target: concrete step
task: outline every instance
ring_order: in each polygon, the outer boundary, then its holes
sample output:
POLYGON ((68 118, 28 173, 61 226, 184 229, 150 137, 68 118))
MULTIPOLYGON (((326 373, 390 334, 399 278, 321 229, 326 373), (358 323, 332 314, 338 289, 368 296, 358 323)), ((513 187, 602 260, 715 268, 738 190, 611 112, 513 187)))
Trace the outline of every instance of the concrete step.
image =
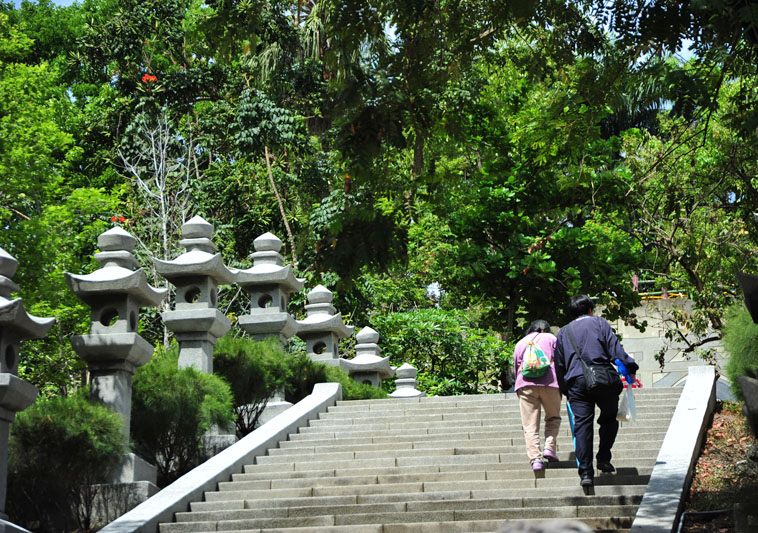
MULTIPOLYGON (((508 463, 485 463, 478 465, 467 464, 455 465, 445 465, 433 464, 398 467, 368 467, 302 470, 294 470, 294 464, 254 465, 248 465, 242 474, 234 474, 233 479, 243 481, 250 481, 266 479, 295 479, 308 478, 364 476, 368 475, 387 476, 410 474, 469 472, 473 470, 500 471, 508 472, 517 471, 532 471, 524 453, 521 460, 508 463), (286 470, 281 468, 286 465, 286 470)), ((641 455, 635 458, 622 458, 614 457, 613 462, 617 469, 626 468, 639 468, 641 464, 650 465, 654 459, 653 454, 648 453, 645 457, 641 455)), ((576 465, 573 452, 564 455, 564 460, 546 465, 548 470, 567 469, 575 471, 576 465)))
MULTIPOLYGON (((536 476, 533 471, 522 463, 523 467, 519 470, 476 470, 456 472, 430 472, 426 473, 412 472, 401 474, 378 475, 372 474, 333 477, 317 476, 293 479, 288 477, 269 479, 250 479, 248 474, 234 475, 232 481, 219 483, 218 490, 248 490, 273 489, 299 487, 320 487, 399 483, 449 481, 458 481, 511 480, 532 479, 536 476)), ((548 479, 569 477, 574 478, 578 475, 574 469, 566 468, 549 468, 542 473, 544 477, 548 479)), ((617 467, 617 475, 636 475, 640 474, 649 475, 653 469, 650 465, 645 467, 617 467)))
MULTIPOLYGON (((336 408, 344 406, 367 406, 368 409, 379 410, 386 408, 412 408, 416 406, 426 407, 431 406, 441 406, 450 407, 470 405, 478 403, 486 403, 518 400, 516 393, 506 393, 428 397, 397 399, 349 400, 341 400, 336 403, 336 408)), ((682 389, 678 387, 670 387, 668 388, 642 388, 634 390, 635 396, 640 398, 650 396, 656 397, 665 396, 679 397, 682 389)))
MULTIPOLYGON (((467 418, 475 415, 480 418, 499 417, 511 418, 520 416, 520 405, 516 402, 506 404, 477 407, 463 407, 452 410, 442 408, 424 409, 376 411, 371 411, 359 409, 343 409, 335 412, 334 408, 320 414, 312 423, 316 423, 320 421, 329 419, 338 420, 346 420, 355 419, 363 421, 370 420, 391 421, 401 419, 410 419, 415 420, 419 419, 434 420, 467 418)), ((674 411, 677 399, 673 397, 671 403, 661 399, 639 399, 635 398, 635 406, 639 412, 656 411, 674 411)), ((565 415, 567 411, 565 399, 561 406, 561 413, 565 415)))
POLYGON ((226 531, 230 530, 247 531, 256 529, 304 527, 369 525, 378 523, 385 524, 399 523, 404 525, 437 522, 452 522, 497 521, 530 519, 585 518, 608 521, 599 523, 630 526, 636 510, 637 505, 609 505, 587 506, 574 506, 544 507, 525 509, 480 509, 464 510, 450 509, 430 511, 406 511, 348 514, 333 514, 314 516, 276 517, 269 518, 254 517, 235 519, 231 517, 215 521, 179 522, 160 525, 160 533, 189 533, 201 531, 226 531), (604 517, 613 517, 613 522, 604 517))
MULTIPOLYGON (((524 435, 522 429, 517 430, 499 431, 493 430, 483 431, 455 432, 437 435, 432 440, 428 434, 419 434, 399 435, 395 437, 345 437, 337 436, 329 438, 321 438, 323 435, 311 434, 308 439, 300 438, 280 442, 278 450, 291 450, 304 448, 311 449, 327 449, 327 447, 354 447, 370 445, 385 446, 401 446, 405 444, 410 444, 414 447, 434 447, 440 444, 445 447, 446 443, 456 446, 460 446, 466 443, 478 445, 484 442, 497 442, 504 445, 510 441, 513 445, 524 443, 524 435)), ((616 442, 623 442, 641 440, 662 440, 661 431, 651 431, 650 428, 631 425, 620 429, 616 442)), ((562 428, 558 434, 559 441, 571 438, 570 428, 562 428)))
MULTIPOLYGON (((457 456, 479 456, 488 460, 497 455, 499 460, 493 462, 521 461, 525 452, 523 442, 516 445, 501 445, 493 444, 482 446, 473 445, 456 447, 432 448, 422 448, 398 447, 397 450, 383 449, 360 451, 345 451, 324 453, 306 450, 299 454, 299 449, 289 450, 282 450, 283 453, 257 457, 256 464, 262 465, 276 463, 321 463, 338 461, 342 462, 391 459, 397 458, 397 466, 402 466, 401 462, 408 464, 428 464, 428 459, 435 458, 457 456)), ((639 441, 632 444, 637 451, 650 450, 657 452, 660 447, 660 440, 654 441, 639 441)), ((620 445, 617 449, 623 454, 620 445)), ((597 438, 594 443, 597 447, 597 438)))
MULTIPOLYGON (((452 430, 485 428, 492 430, 509 426, 513 429, 521 426, 520 419, 505 421, 473 419, 461 421, 450 421, 419 423, 406 423, 402 422, 386 423, 367 423, 360 425, 318 424, 300 428, 299 433, 324 433, 336 436, 346 437, 375 436, 389 436, 418 431, 418 427, 424 427, 430 435, 450 432, 452 430)), ((646 427, 667 428, 671 420, 671 416, 663 417, 644 417, 646 427)))
MULTIPOLYGON (((546 488, 550 487, 556 489, 567 487, 572 488, 578 484, 578 476, 551 477, 512 479, 472 480, 460 482, 456 481, 413 482, 381 484, 376 483, 359 485, 331 486, 295 487, 275 489, 269 488, 247 490, 230 487, 225 490, 205 493, 205 501, 246 500, 277 498, 302 498, 312 496, 371 495, 399 492, 407 493, 422 492, 441 492, 452 491, 463 485, 470 491, 482 490, 481 491, 513 489, 546 488)), ((650 475, 618 475, 596 476, 595 485, 638 485, 647 483, 650 475)))
MULTIPOLYGON (((513 436, 505 436, 497 432, 475 433, 459 433, 439 435, 430 440, 429 435, 406 435, 398 437, 394 441, 390 438, 380 438, 375 442, 375 438, 343 438, 284 441, 279 444, 280 447, 268 451, 269 455, 277 455, 319 453, 325 453, 349 451, 405 450, 453 447, 518 446, 524 446, 524 436, 523 431, 519 431, 513 436)), ((647 431, 648 427, 621 430, 617 437, 616 443, 647 441, 661 442, 663 437, 660 432, 647 431)), ((559 433, 558 440, 570 438, 570 429, 559 433)))
MULTIPOLYGON (((464 499, 460 500, 440 500, 359 504, 360 503, 328 505, 328 514, 369 514, 393 512, 450 510, 448 509, 466 510, 510 509, 569 506, 610 506, 639 505, 642 495, 617 495, 599 496, 586 496, 513 498, 497 498, 485 500, 464 499)), ((251 517, 258 518, 309 516, 321 515, 327 510, 323 504, 312 505, 284 506, 265 508, 244 508, 244 501, 234 501, 241 504, 236 507, 207 508, 200 510, 193 505, 192 512, 176 513, 176 522, 201 522, 243 519, 251 517)))
MULTIPOLYGON (((321 526, 316 531, 313 527, 273 528, 236 530, 223 530, 229 533, 311 533, 315 531, 322 533, 494 533, 506 520, 481 520, 479 521, 440 522, 403 524, 370 524, 339 526, 321 526)), ((575 519, 585 523, 597 533, 604 533, 613 531, 615 533, 624 533, 630 531, 622 525, 629 522, 629 519, 581 518, 575 519)), ((197 533, 203 533, 208 530, 197 530, 197 533)))
MULTIPOLYGON (((316 506, 327 508, 334 506, 362 504, 379 504, 397 502, 403 503, 420 502, 437 502, 469 500, 486 502, 490 500, 507 499, 532 500, 536 498, 587 498, 578 483, 558 489, 547 487, 495 489, 478 490, 460 490, 429 492, 405 492, 401 491, 385 494, 360 494, 329 496, 310 496, 249 499, 208 500, 191 503, 191 511, 207 511, 227 509, 258 509, 286 507, 293 508, 316 506)), ((634 498, 641 498, 645 491, 646 485, 597 485, 595 489, 595 496, 624 496, 634 498)))
POLYGON ((681 389, 657 391, 644 389, 636 392, 638 422, 622 425, 613 451, 616 474, 596 474, 594 495, 587 496, 579 485, 566 411, 558 441, 559 463, 550 463, 544 471, 534 473, 527 461, 517 397, 513 394, 480 396, 340 402, 317 420, 304 427, 227 481, 220 481, 217 490, 204 493, 204 501, 193 502, 188 512, 176 513, 176 522, 160 525, 160 533, 196 533, 210 531, 317 533, 495 532, 506 520, 562 518, 581 519, 596 531, 628 531, 644 492, 681 389))
MULTIPOLYGON (((427 455, 415 457, 382 457, 370 459, 365 458, 359 459, 329 458, 316 461, 293 461, 289 460, 269 461, 269 459, 279 459, 268 456, 262 456, 255 460, 264 462, 250 465, 254 467, 271 466, 273 471, 281 470, 286 471, 293 470, 298 471, 361 468, 377 468, 410 467, 436 465, 446 468, 477 464, 525 464, 525 452, 521 450, 508 453, 438 455, 427 455)), ((614 460, 625 459, 636 459, 653 463, 658 453, 658 449, 640 450, 618 447, 613 450, 614 460)))

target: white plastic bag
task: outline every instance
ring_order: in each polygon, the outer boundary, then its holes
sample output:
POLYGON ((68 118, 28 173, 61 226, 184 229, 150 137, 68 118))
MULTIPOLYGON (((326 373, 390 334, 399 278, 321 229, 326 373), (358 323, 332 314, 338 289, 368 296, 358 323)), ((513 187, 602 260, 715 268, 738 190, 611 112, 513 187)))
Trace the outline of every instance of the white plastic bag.
POLYGON ((620 400, 617 416, 617 420, 621 422, 632 422, 636 421, 636 407, 633 392, 631 387, 627 387, 622 394, 620 400))

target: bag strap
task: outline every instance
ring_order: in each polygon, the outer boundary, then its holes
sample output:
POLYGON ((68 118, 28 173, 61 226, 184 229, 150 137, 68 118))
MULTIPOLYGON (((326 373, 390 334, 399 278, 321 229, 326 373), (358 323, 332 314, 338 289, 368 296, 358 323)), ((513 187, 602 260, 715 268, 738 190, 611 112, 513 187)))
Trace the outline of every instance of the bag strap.
POLYGON ((571 344, 578 356, 581 361, 584 362, 579 349, 576 343, 573 333, 569 324, 566 328, 571 344))
MULTIPOLYGON (((539 332, 536 332, 537 334, 531 340, 527 342, 527 347, 531 344, 535 344, 536 346, 536 341, 538 337, 543 333, 539 332)), ((519 373, 523 368, 523 366, 525 362, 526 349, 525 347, 524 353, 522 356, 522 360, 521 364, 519 368, 519 373)))
MULTIPOLYGON (((584 368, 588 368, 588 363, 584 360, 580 351, 577 345, 571 329, 569 324, 566 327, 569 338, 572 345, 574 349, 578 356, 581 363, 584 368)), ((613 368, 613 365, 609 360, 608 365, 613 368)), ((591 360, 589 364, 592 364, 591 360)))

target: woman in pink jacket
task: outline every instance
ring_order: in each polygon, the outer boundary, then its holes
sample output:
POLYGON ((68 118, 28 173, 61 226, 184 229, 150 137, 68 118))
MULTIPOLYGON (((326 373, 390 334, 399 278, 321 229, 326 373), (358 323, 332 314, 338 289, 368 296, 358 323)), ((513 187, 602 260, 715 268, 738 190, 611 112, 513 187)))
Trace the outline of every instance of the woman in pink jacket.
POLYGON ((553 359, 557 338, 549 332, 549 324, 543 320, 536 320, 530 324, 526 336, 517 343, 514 352, 514 363, 516 371, 515 390, 519 398, 522 424, 526 443, 527 454, 534 471, 544 470, 544 461, 553 462, 559 460, 556 451, 556 441, 561 421, 560 413, 561 397, 553 359), (542 377, 528 378, 522 374, 523 359, 530 342, 534 343, 551 361, 550 367, 542 377), (540 421, 542 407, 545 411, 545 445, 543 450, 540 446, 540 421))

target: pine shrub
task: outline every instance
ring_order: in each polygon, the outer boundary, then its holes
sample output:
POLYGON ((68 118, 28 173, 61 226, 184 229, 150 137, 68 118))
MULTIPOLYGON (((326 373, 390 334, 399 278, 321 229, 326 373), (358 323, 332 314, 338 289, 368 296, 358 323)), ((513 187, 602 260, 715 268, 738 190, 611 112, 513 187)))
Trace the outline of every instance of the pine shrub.
POLYGON ((87 530, 91 527, 91 513, 95 494, 92 485, 108 482, 110 474, 119 466, 125 451, 122 422, 118 415, 102 405, 90 402, 86 389, 70 396, 39 397, 33 406, 19 413, 11 427, 9 452, 8 499, 7 511, 12 521, 29 529, 40 532, 87 530))
POLYGON ((285 387, 286 399, 294 404, 313 392, 312 391, 316 383, 336 382, 342 385, 343 400, 371 399, 388 397, 387 392, 382 389, 356 382, 342 369, 312 360, 304 354, 289 355, 286 360, 290 370, 289 376, 285 387))
POLYGON ((738 375, 755 377, 758 370, 758 324, 755 324, 743 304, 732 306, 727 315, 724 331, 723 343, 729 355, 725 370, 726 375, 730 379, 733 391, 737 397, 742 398, 742 394, 737 379, 738 375))
POLYGON ((138 369, 133 381, 133 392, 131 430, 135 451, 158 467, 158 484, 164 487, 199 464, 204 457, 203 448, 203 437, 214 426, 226 428, 232 424, 234 416, 231 391, 228 384, 219 376, 206 374, 191 368, 178 369, 178 350, 174 348, 166 352, 157 351, 150 363, 138 369))
POLYGON ((253 431, 258 426, 258 421, 268 401, 278 389, 283 388, 290 374, 290 370, 285 359, 287 357, 276 338, 271 338, 261 341, 227 335, 219 340, 214 351, 214 372, 223 378, 230 386, 234 401, 234 409, 237 416, 235 422, 237 436, 241 438, 253 431))

